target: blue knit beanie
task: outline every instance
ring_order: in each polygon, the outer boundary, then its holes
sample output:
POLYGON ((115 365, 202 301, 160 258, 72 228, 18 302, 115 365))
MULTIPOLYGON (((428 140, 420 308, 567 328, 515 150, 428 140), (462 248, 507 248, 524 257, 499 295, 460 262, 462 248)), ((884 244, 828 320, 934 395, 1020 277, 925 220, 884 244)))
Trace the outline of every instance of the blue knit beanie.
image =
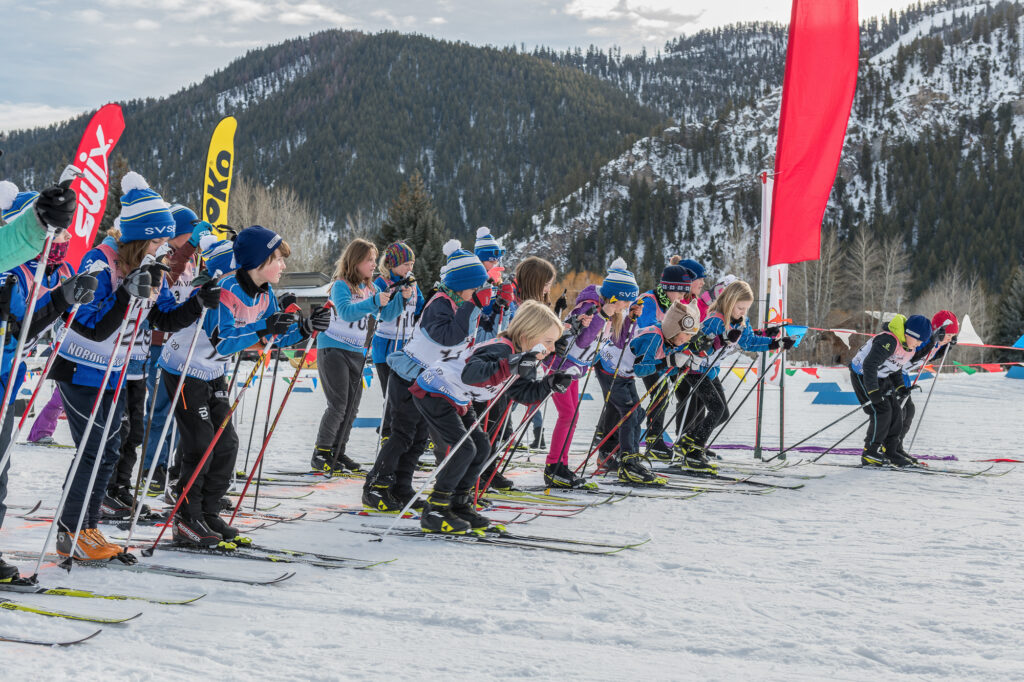
POLYGON ((697 279, 703 279, 706 273, 704 267, 696 261, 691 259, 684 259, 679 262, 678 265, 690 271, 693 276, 690 282, 697 279))
POLYGON ((913 338, 919 340, 921 344, 927 343, 931 336, 931 321, 927 318, 921 315, 913 315, 906 319, 904 326, 904 330, 907 337, 913 338))
POLYGON ((175 204, 170 207, 170 210, 175 222, 175 228, 174 237, 192 233, 196 222, 199 220, 197 215, 189 208, 180 204, 175 204))
POLYGON ((612 263, 600 287, 600 296, 606 300, 616 299, 620 301, 635 301, 639 294, 639 288, 633 274, 627 268, 625 261, 621 258, 616 258, 612 263))
POLYGON ((121 179, 121 188, 124 193, 121 198, 120 228, 121 234, 120 242, 124 243, 175 236, 175 222, 168 205, 157 192, 151 189, 145 179, 138 173, 130 171, 121 179))
POLYGON ((233 248, 238 267, 245 270, 251 270, 259 268, 282 243, 282 237, 273 231, 258 225, 254 225, 240 231, 235 239, 233 248))
POLYGON ((505 253, 505 249, 501 247, 491 233, 489 227, 480 227, 477 231, 477 235, 474 250, 475 255, 482 261, 500 261, 505 253))
POLYGON ((211 234, 203 236, 200 240, 200 248, 202 257, 208 271, 215 277, 225 275, 237 269, 233 245, 230 240, 222 240, 211 234))
POLYGON ((441 269, 441 279, 443 284, 450 289, 457 292, 469 289, 476 289, 484 285, 488 279, 487 273, 478 257, 472 253, 461 248, 461 242, 453 239, 444 244, 443 251, 447 259, 446 263, 441 269))
POLYGON ((9 224, 17 218, 30 206, 34 203, 35 199, 39 196, 38 192, 31 191, 19 192, 18 187, 12 182, 4 181, 0 183, 0 216, 5 224, 9 224))

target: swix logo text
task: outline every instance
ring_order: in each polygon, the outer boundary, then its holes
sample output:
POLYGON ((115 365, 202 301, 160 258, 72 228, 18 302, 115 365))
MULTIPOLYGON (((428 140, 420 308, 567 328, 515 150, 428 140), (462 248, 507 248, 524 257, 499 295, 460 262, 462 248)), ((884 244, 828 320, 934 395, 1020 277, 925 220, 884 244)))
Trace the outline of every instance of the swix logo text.
POLYGON ((105 137, 102 124, 96 127, 96 144, 89 151, 80 153, 76 159, 74 166, 82 175, 73 184, 78 200, 74 224, 74 235, 88 239, 93 235, 97 220, 104 205, 108 190, 108 156, 115 142, 105 137))

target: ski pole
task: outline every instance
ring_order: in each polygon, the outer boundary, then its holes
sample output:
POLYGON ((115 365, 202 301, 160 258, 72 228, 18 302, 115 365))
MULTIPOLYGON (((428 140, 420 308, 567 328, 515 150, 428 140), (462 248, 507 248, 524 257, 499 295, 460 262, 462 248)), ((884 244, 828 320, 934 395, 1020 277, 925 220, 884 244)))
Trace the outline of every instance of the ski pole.
POLYGON ((447 466, 452 459, 452 454, 456 452, 483 420, 499 397, 505 393, 512 384, 518 378, 518 374, 513 373, 505 382, 490 403, 454 445, 448 448, 448 454, 430 474, 419 489, 414 494, 392 522, 379 537, 370 540, 380 542, 388 535, 411 508, 414 503, 433 482, 441 471, 447 466))
POLYGON ((849 418, 869 405, 870 401, 869 402, 859 405, 849 412, 831 422, 808 436, 793 444, 776 454, 764 460, 765 462, 769 462, 778 457, 786 453, 795 449, 804 443, 819 435, 833 426, 849 418))
POLYGON ((264 363, 260 371, 260 375, 257 386, 257 390, 253 412, 252 420, 250 425, 248 442, 246 450, 246 455, 243 469, 247 470, 254 431, 259 410, 259 403, 266 370, 266 363, 264 363))
MULTIPOLYGON (((910 445, 910 450, 912 450, 916 437, 936 384, 941 374, 945 361, 951 350, 950 347, 940 360, 940 365, 927 394, 926 401, 917 420, 914 433, 910 445)), ((921 371, 925 368, 922 366, 921 371)))
MULTIPOLYGON (((276 340, 276 336, 268 340, 261 351, 257 361, 233 402, 191 475, 189 480, 178 495, 173 508, 168 517, 172 524, 174 518, 199 474, 205 465, 218 441, 230 422, 233 415, 245 393, 254 381, 256 374, 276 340)), ((142 550, 143 556, 151 557, 155 551, 168 525, 165 524, 151 546, 142 550)), ((188 374, 182 374, 179 383, 179 388, 185 381, 188 374)))
MULTIPOLYGON (((274 364, 270 394, 268 398, 268 402, 267 413, 265 418, 263 439, 265 444, 269 442, 268 436, 270 420, 281 354, 281 349, 278 349, 274 364)), ((256 489, 254 496, 253 511, 257 511, 258 498, 262 476, 263 467, 262 458, 259 461, 256 489)), ((301 371, 302 361, 300 360, 298 368, 292 384, 289 385, 286 396, 290 394, 293 387, 298 380, 298 372, 301 371)), ((253 471, 256 471, 257 467, 254 462, 253 471)), ((281 408, 283 410, 284 403, 282 401, 281 408)), ((266 444, 262 447, 265 451, 266 444)))
MULTIPOLYGON (((749 397, 753 394, 754 390, 761 386, 768 375, 768 371, 763 371, 755 383, 733 411, 721 426, 715 436, 711 439, 706 447, 710 447, 724 431, 725 428, 732 420, 749 397)), ((775 360, 774 356, 766 361, 765 366, 770 366, 775 360)), ((781 351, 776 351, 776 355, 780 352, 781 351)))
POLYGON ((871 417, 868 417, 850 432, 845 435, 824 451, 809 461, 813 463, 819 460, 825 455, 832 451, 848 438, 861 429, 870 421, 871 417))
MULTIPOLYGON (((228 524, 232 523, 240 509, 257 468, 261 466, 268 446, 289 398, 298 382, 302 368, 301 361, 297 366, 283 398, 262 442, 261 448, 240 494, 234 510, 228 524)), ((314 331, 308 340, 304 352, 304 356, 309 353, 315 341, 318 332, 314 331)), ((259 488, 259 482, 257 478, 257 492, 259 488)))
MULTIPOLYGON (((103 460, 106 446, 119 398, 124 385, 131 359, 131 355, 143 317, 149 311, 144 304, 140 302, 132 333, 126 349, 123 363, 114 390, 103 428, 90 476, 85 492, 85 501, 81 508, 71 544, 73 555, 73 549, 77 544, 89 504, 89 500, 96 482, 98 471, 103 460)), ((66 561, 66 570, 70 570, 73 563, 70 555, 66 561)), ((114 356, 120 348, 115 346, 114 356)), ((101 396, 105 386, 101 387, 101 396)))
MULTIPOLYGON (((123 319, 115 336, 114 349, 109 359, 88 419, 73 460, 49 529, 31 578, 33 582, 37 579, 39 571, 46 554, 46 550, 52 539, 65 505, 95 421, 103 396, 117 357, 117 353, 135 307, 137 301, 133 299, 126 310, 123 319)), ((82 503, 88 505, 88 495, 82 503)))
MULTIPOLYGON (((145 495, 141 488, 145 472, 144 459, 145 451, 148 447, 148 443, 154 416, 156 403, 161 379, 162 369, 158 367, 149 407, 149 414, 144 431, 143 446, 143 458, 140 463, 136 479, 135 490, 130 516, 134 518, 136 508, 141 507, 140 498, 145 495)), ((158 459, 158 453, 154 453, 154 459, 158 459)))

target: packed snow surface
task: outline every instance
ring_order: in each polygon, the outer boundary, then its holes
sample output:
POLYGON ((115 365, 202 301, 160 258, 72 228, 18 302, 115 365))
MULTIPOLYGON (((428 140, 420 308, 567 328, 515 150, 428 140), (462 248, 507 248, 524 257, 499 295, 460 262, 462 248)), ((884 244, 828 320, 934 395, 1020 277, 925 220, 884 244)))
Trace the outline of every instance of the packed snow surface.
MULTIPOLYGON (((396 562, 368 570, 332 570, 158 551, 153 561, 226 573, 271 576, 293 568, 298 575, 276 586, 247 586, 76 566, 70 575, 48 563, 40 574, 43 584, 159 597, 208 596, 186 607, 2 593, 21 602, 92 614, 144 614, 125 625, 109 625, 92 641, 66 650, 0 643, 5 679, 396 679, 556 679, 1003 680, 1024 678, 1022 638, 1024 563, 1019 519, 1022 473, 1016 469, 1001 477, 958 478, 804 464, 791 472, 826 475, 815 480, 775 479, 806 487, 759 496, 708 493, 689 500, 628 499, 568 518, 543 518, 511 529, 527 533, 605 539, 654 538, 645 546, 608 556, 585 556, 394 537, 379 543, 347 530, 386 520, 347 515, 322 523, 332 505, 359 505, 360 482, 340 479, 316 486, 309 498, 283 500, 273 513, 308 511, 308 518, 252 532, 257 543, 365 558, 397 558, 396 562)), ((998 375, 946 376, 938 380, 914 451, 960 458, 934 466, 988 467, 971 460, 1020 456, 1020 412, 1024 383, 998 375)), ((8 503, 54 507, 72 450, 19 446, 14 451, 8 503)), ((267 470, 306 468, 324 397, 317 389, 294 393, 267 454, 267 470)), ((810 377, 802 372, 786 380, 786 442, 792 443, 853 409, 848 406, 811 405, 810 377)), ((3 610, 0 633, 43 638, 82 636, 97 626, 3 610)), ((0 536, 2 549, 38 549, 47 525, 13 517, 14 508, 0 536)), ((726 431, 720 443, 752 443, 755 401, 748 400, 726 431)), ((574 447, 581 450, 589 441, 600 406, 600 392, 592 381, 574 447)), ((373 428, 356 428, 347 454, 368 463, 376 446, 373 428)), ((777 444, 779 392, 769 389, 765 409, 766 443, 777 444)), ((858 413, 809 443, 829 446, 864 418, 858 413)), ((240 415, 241 467, 255 404, 252 390, 240 415)), ((359 417, 379 417, 381 398, 377 384, 366 390, 359 417)), ((516 484, 540 483, 539 469, 515 470, 516 484)), ((267 391, 265 386, 250 461, 258 452, 267 391)), ((845 370, 824 371, 821 377, 850 389, 845 370)), ((311 488, 262 487, 262 494, 299 494, 311 488)), ((749 451, 722 450, 727 459, 751 458, 749 451)), ((828 455, 824 461, 853 463, 854 457, 828 455)), ((546 431, 550 435, 555 410, 547 408, 546 431)), ((55 435, 70 443, 65 421, 55 435)), ((298 386, 313 389, 312 372, 298 386)), ((925 395, 914 396, 920 416, 925 395)), ((860 433, 843 444, 856 447, 860 433)))

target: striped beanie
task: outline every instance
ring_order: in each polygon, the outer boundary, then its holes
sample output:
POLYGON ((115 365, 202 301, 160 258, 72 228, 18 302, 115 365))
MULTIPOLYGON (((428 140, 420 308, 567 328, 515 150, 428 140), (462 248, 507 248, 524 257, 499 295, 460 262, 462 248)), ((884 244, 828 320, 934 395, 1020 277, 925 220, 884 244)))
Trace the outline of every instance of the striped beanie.
POLYGON ((121 179, 121 188, 124 193, 121 198, 120 228, 121 232, 120 242, 124 243, 175 236, 176 223, 168 205, 156 192, 151 189, 145 179, 138 173, 130 171, 121 179))
POLYGON ((415 260, 415 255, 411 247, 402 241, 398 241, 389 245, 384 252, 384 261, 385 267, 392 269, 404 263, 415 260))
POLYGON ((12 182, 8 181, 4 181, 0 183, 0 214, 5 224, 11 223, 23 213, 35 200, 38 196, 38 192, 31 191, 19 192, 18 187, 12 182))
POLYGON ((197 215, 189 208, 180 204, 175 204, 170 207, 170 211, 175 221, 175 226, 174 237, 192 233, 195 225, 199 219, 197 215))
POLYGON ((620 257, 613 261, 600 287, 600 296, 609 301, 613 299, 632 302, 638 298, 639 288, 633 274, 627 268, 625 261, 620 257))
POLYGON ((212 234, 202 236, 200 240, 201 254, 208 272, 215 277, 223 276, 237 269, 234 254, 233 243, 229 240, 223 240, 212 234))
POLYGON ((501 247, 490 231, 489 227, 480 227, 477 231, 477 235, 474 250, 477 257, 482 261, 492 260, 499 262, 505 253, 505 249, 501 247))
POLYGON ((447 259, 446 263, 441 269, 441 279, 443 284, 450 289, 457 292, 469 289, 476 289, 482 286, 487 282, 488 276, 479 258, 471 252, 462 249, 461 244, 458 240, 453 239, 444 244, 443 251, 447 259))

